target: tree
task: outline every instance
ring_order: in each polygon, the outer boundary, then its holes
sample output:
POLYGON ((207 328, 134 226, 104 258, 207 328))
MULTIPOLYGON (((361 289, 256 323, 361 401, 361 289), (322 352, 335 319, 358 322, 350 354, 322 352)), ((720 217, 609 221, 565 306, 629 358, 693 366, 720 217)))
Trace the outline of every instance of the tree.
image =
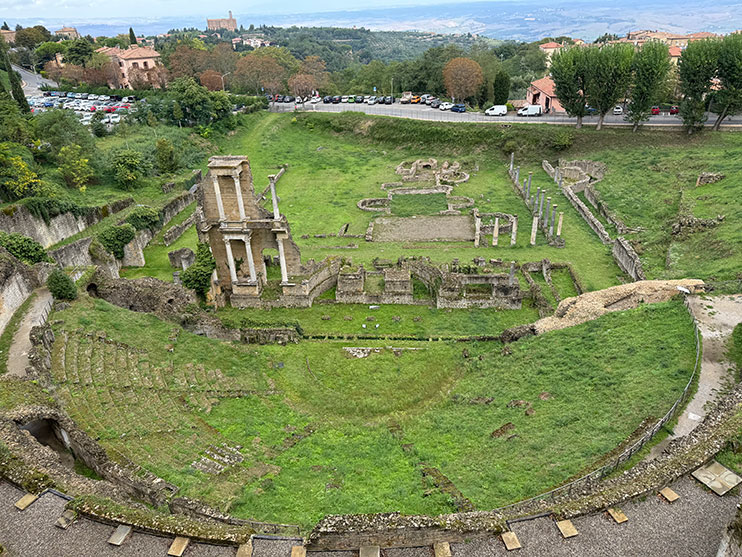
POLYGON ((203 50, 193 48, 186 45, 180 45, 169 55, 168 60, 170 72, 174 78, 185 77, 197 77, 200 73, 206 69, 206 60, 207 52, 203 50))
POLYGON ((84 191, 84 189, 90 182, 93 177, 94 173, 89 163, 89 159, 83 156, 81 147, 75 144, 63 146, 58 155, 59 166, 59 170, 68 186, 84 191))
POLYGON ((174 121, 178 123, 179 127, 181 127, 182 121, 184 117, 183 111, 179 103, 175 99, 172 104, 172 116, 174 121))
POLYGON ((497 105, 502 105, 507 103, 510 91, 510 77, 504 70, 500 70, 496 75, 493 84, 493 102, 497 105))
POLYGON ((132 190, 137 188, 145 174, 145 164, 142 155, 137 151, 130 149, 126 149, 116 152, 112 158, 115 182, 124 190, 132 190))
POLYGON ((28 163, 19 152, 15 144, 3 143, 0 146, 0 197, 6 201, 12 201, 26 197, 37 195, 42 192, 42 183, 38 176, 31 168, 28 163))
POLYGON ((597 109, 599 116, 596 128, 598 132, 602 127, 605 115, 627 94, 631 81, 632 62, 634 54, 634 46, 625 44, 611 44, 600 47, 593 47, 587 49, 589 63, 586 96, 589 105, 597 109))
POLYGON ((669 50, 666 45, 658 41, 648 41, 635 54, 632 66, 633 82, 630 101, 627 108, 627 120, 633 123, 633 131, 636 132, 640 123, 649 119, 652 106, 656 103, 665 85, 670 68, 669 50))
MULTIPOLYGON (((2 65, 6 70, 11 89, 10 92, 17 105, 22 113, 30 113, 30 108, 24 94, 19 76, 15 70, 12 67, 8 54, 8 49, 3 42, 0 46, 0 60, 2 60, 2 65)), ((0 89, 3 87, 0 84, 0 89)))
POLYGON ((5 30, 10 30, 10 28, 7 23, 8 22, 4 21, 2 27, 0 27, 0 29, 5 30))
POLYGON ((186 120, 193 124, 206 124, 210 122, 213 117, 213 109, 211 97, 209 91, 204 87, 200 85, 192 78, 179 78, 172 83, 169 89, 175 101, 177 101, 186 116, 186 120))
POLYGON ((479 89, 483 82, 483 74, 480 65, 475 61, 468 58, 461 57, 453 59, 447 63, 443 70, 443 78, 446 90, 451 97, 462 101, 473 96, 479 89))
POLYGON ((619 36, 615 34, 609 33, 605 33, 595 39, 594 43, 607 43, 611 41, 614 41, 619 40, 619 36))
POLYGON ((51 41, 42 43, 34 50, 35 60, 37 64, 43 64, 49 61, 54 60, 57 53, 62 53, 63 55, 66 51, 66 46, 60 42, 49 42, 51 41))
POLYGON ((211 285, 211 275, 216 266, 214 259, 210 251, 208 243, 199 243, 197 247, 196 256, 193 264, 184 271, 181 276, 182 282, 185 287, 195 290, 199 296, 204 297, 208 291, 211 285))
POLYGON ((5 142, 26 143, 30 140, 32 135, 29 123, 27 119, 23 117, 18 106, 8 93, 3 90, 0 85, 0 142, 5 142))
POLYGON ((29 28, 24 28, 16 32, 15 44, 19 47, 23 47, 32 50, 40 44, 51 39, 51 34, 47 29, 42 26, 36 26, 29 28))
POLYGON ((68 46, 67 51, 64 57, 65 63, 81 66, 85 66, 92 56, 94 51, 92 44, 84 39, 76 39, 68 46))
POLYGON ((175 157, 174 147, 171 141, 165 138, 156 140, 155 151, 156 168, 160 174, 168 174, 174 172, 177 168, 175 157))
POLYGON ((132 27, 130 27, 129 30, 129 44, 132 45, 137 45, 137 39, 132 27))
POLYGON ((222 76, 219 72, 210 69, 205 71, 200 74, 199 79, 201 85, 205 87, 210 91, 215 91, 223 89, 223 85, 222 76))
POLYGON ((261 88, 270 93, 278 92, 282 87, 286 71, 276 60, 270 57, 260 56, 253 52, 245 56, 238 61, 236 70, 234 76, 235 83, 239 85, 243 91, 257 94, 261 94, 261 88))
POLYGON ((77 288, 74 282, 65 272, 60 269, 54 269, 49 276, 46 283, 48 288, 54 299, 70 301, 77 298, 77 288))
POLYGON ((37 131, 36 135, 43 138, 49 145, 52 155, 56 157, 64 145, 79 145, 86 156, 91 157, 95 152, 94 140, 86 128, 71 111, 59 110, 53 110, 40 114, 33 118, 33 123, 37 131))
POLYGON ((577 118, 576 128, 581 128, 587 105, 586 95, 588 68, 587 49, 579 47, 573 47, 560 50, 554 53, 551 60, 551 75, 555 85, 555 93, 560 103, 569 116, 577 118))
POLYGON ((713 105, 717 114, 717 118, 712 128, 718 131, 721 123, 726 117, 739 113, 742 109, 742 34, 734 33, 724 37, 718 47, 718 76, 720 88, 715 94, 713 105))
POLYGON ((706 120, 706 98, 712 88, 712 79, 716 76, 719 56, 719 41, 707 40, 691 41, 681 55, 678 66, 681 93, 683 97, 680 107, 680 114, 689 135, 695 130, 701 128, 706 120))
POLYGON ((107 130, 105 125, 103 121, 105 117, 105 114, 99 110, 95 112, 92 118, 90 127, 93 134, 97 137, 103 137, 107 135, 107 130))
POLYGON ((307 56, 301 63, 298 73, 310 75, 315 79, 317 89, 325 89, 329 83, 329 74, 326 68, 326 64, 320 57, 312 55, 313 56, 307 56))
POLYGON ((315 79, 312 75, 298 73, 289 78, 288 83, 289 89, 292 95, 305 97, 317 89, 317 83, 315 79))

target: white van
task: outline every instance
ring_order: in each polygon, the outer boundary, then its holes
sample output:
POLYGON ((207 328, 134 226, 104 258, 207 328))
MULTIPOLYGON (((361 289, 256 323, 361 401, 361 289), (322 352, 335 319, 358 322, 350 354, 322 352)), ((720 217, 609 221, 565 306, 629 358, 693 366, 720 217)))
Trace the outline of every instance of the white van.
POLYGON ((508 111, 506 105, 495 105, 485 110, 485 114, 489 116, 505 116, 508 111))
POLYGON ((544 113, 541 105, 526 105, 517 112, 517 116, 526 116, 524 117, 533 116, 540 116, 544 113))

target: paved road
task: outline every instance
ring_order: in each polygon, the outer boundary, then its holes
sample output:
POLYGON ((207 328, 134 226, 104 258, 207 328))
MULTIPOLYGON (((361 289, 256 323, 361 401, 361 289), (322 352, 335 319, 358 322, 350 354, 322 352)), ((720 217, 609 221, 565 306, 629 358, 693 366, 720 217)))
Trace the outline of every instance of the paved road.
MULTIPOLYGON (((376 115, 382 115, 405 118, 434 121, 485 122, 494 123, 543 123, 567 125, 574 125, 577 120, 562 113, 544 115, 540 117, 518 117, 513 113, 500 117, 487 116, 480 112, 453 113, 419 105, 404 105, 397 103, 393 105, 371 105, 350 103, 342 104, 307 103, 304 107, 298 109, 305 111, 330 112, 353 111, 376 115)), ((656 127, 682 127, 682 120, 677 116, 664 113, 658 116, 654 116, 643 126, 656 127)), ((615 116, 611 114, 606 116, 604 124, 608 126, 630 127, 632 125, 624 121, 622 116, 615 116)), ((742 127, 742 116, 736 116, 725 120, 721 127, 728 128, 742 127)), ((293 103, 272 103, 271 110, 280 112, 293 111, 295 106, 293 103)), ((587 126, 593 126, 597 124, 598 116, 584 117, 583 123, 587 126)), ((711 114, 706 125, 710 127, 714 123, 715 115, 711 114)))
POLYGON ((27 97, 34 95, 39 94, 41 85, 45 85, 55 87, 56 83, 48 79, 41 77, 41 75, 30 72, 18 66, 13 65, 13 69, 19 73, 23 82, 23 91, 27 97))

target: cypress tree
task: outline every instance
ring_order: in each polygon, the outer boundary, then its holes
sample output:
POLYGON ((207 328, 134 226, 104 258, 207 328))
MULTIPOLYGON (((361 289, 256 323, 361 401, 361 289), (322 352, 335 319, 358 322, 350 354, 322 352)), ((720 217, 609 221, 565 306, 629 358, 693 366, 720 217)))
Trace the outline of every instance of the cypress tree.
POLYGON ((129 32, 129 41, 130 45, 137 45, 137 41, 136 36, 133 30, 134 29, 130 27, 129 32))

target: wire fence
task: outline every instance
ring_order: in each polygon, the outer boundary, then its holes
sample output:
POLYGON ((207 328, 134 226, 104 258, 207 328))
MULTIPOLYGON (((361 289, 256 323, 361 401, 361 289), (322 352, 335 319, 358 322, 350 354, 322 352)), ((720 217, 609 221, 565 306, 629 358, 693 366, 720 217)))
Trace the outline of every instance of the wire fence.
MULTIPOLYGON (((493 512, 501 512, 511 508, 540 500, 547 500, 552 501, 559 495, 566 494, 571 495, 574 490, 586 486, 590 486, 595 482, 604 478, 612 473, 636 454, 674 417, 677 412, 686 402, 699 369, 701 352, 701 345, 698 327, 691 313, 690 315, 693 321, 696 349, 694 369, 681 395, 663 417, 644 433, 641 438, 608 463, 600 468, 573 481, 542 494, 495 509, 493 512)), ((686 298, 685 304, 689 312, 688 303, 686 298)))

